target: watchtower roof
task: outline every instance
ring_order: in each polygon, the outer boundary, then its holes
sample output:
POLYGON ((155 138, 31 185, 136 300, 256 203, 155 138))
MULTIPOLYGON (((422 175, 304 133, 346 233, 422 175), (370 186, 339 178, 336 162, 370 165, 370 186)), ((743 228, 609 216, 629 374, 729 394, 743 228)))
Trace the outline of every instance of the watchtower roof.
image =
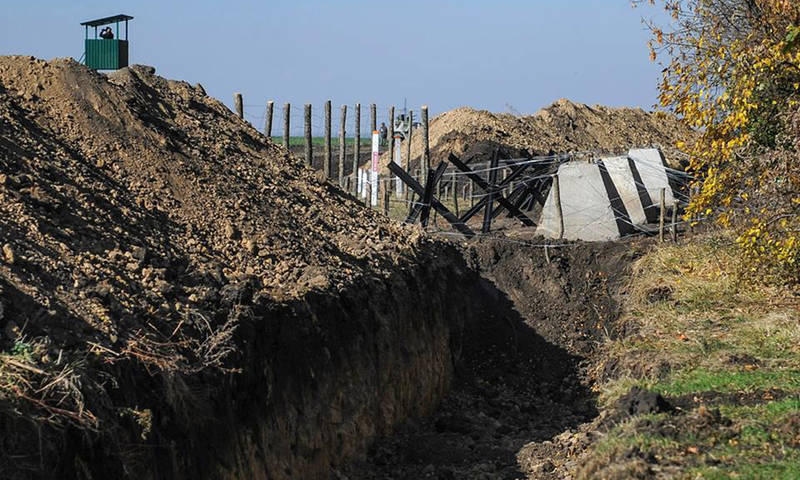
POLYGON ((88 21, 80 23, 83 26, 90 26, 95 27, 109 24, 133 19, 134 17, 124 14, 116 15, 88 21))

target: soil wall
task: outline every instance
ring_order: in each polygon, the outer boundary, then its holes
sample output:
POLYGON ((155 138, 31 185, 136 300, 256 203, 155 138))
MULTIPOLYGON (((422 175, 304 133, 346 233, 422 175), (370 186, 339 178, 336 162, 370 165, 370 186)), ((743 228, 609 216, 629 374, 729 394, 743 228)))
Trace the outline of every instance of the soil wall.
POLYGON ((418 265, 400 265, 390 277, 362 277, 341 293, 311 292, 304 299, 278 305, 253 295, 246 283, 237 285, 235 308, 245 310, 237 334, 240 374, 197 377, 189 384, 185 379, 161 377, 161 385, 147 385, 151 377, 130 378, 120 395, 132 396, 154 412, 149 430, 131 422, 129 431, 117 432, 115 438, 74 435, 51 478, 224 479, 327 479, 336 467, 364 453, 374 436, 391 434, 393 427, 409 418, 430 414, 449 389, 465 322, 477 315, 464 300, 479 283, 456 248, 441 244, 432 244, 421 253, 418 265))

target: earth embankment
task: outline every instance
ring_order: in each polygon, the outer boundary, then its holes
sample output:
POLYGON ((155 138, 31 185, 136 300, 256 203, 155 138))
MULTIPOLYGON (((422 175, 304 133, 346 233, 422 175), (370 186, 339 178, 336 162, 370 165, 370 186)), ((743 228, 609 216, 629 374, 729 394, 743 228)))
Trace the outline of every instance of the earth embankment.
POLYGON ((247 125, 197 85, 162 79, 150 67, 133 66, 108 75, 97 74, 71 60, 40 61, 31 57, 1 57, 0 62, 0 370, 0 477, 22 478, 324 478, 332 468, 407 417, 428 413, 449 388, 460 330, 474 315, 458 305, 476 282, 454 248, 431 241, 412 228, 394 224, 367 209, 247 125))

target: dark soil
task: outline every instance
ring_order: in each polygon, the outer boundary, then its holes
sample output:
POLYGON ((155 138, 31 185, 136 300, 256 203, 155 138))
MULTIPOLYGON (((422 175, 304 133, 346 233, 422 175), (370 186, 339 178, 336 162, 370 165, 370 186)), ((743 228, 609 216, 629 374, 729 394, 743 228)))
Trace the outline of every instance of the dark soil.
MULTIPOLYGON (((456 371, 456 381, 452 390, 432 417, 410 421, 395 434, 377 442, 365 458, 331 478, 374 479, 436 478, 441 479, 514 479, 529 478, 530 469, 523 469, 519 456, 520 449, 531 442, 547 444, 559 435, 589 421, 597 415, 594 398, 583 370, 584 362, 596 344, 603 341, 617 316, 617 296, 621 293, 627 267, 645 248, 636 242, 578 245, 553 250, 548 265, 541 247, 500 236, 477 240, 465 249, 493 292, 502 292, 501 298, 492 298, 492 308, 485 311, 485 319, 471 332, 456 371)), ((543 463, 543 472, 551 468, 543 463)))

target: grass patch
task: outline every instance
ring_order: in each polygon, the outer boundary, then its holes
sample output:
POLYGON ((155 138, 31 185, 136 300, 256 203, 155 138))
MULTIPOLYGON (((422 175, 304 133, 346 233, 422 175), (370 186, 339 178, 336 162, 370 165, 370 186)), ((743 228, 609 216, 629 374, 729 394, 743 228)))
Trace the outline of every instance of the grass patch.
POLYGON ((623 303, 624 312, 620 320, 634 334, 604 345, 604 359, 615 368, 610 378, 603 378, 604 365, 597 367, 601 408, 613 409, 617 399, 635 385, 656 391, 667 397, 687 395, 715 399, 722 404, 694 407, 682 412, 634 417, 611 427, 584 454, 583 463, 591 466, 577 470, 577 478, 625 478, 617 472, 637 472, 646 464, 677 478, 800 478, 800 301, 785 287, 757 283, 742 273, 742 263, 730 238, 716 234, 694 239, 683 245, 660 245, 634 265, 634 275, 623 303), (774 388, 789 395, 774 401, 770 393, 774 388))
POLYGON ((739 465, 728 467, 706 467, 694 469, 686 475, 686 478, 700 478, 708 480, 728 480, 733 478, 743 480, 795 480, 800 478, 800 460, 795 456, 788 459, 757 464, 751 464, 739 465))
POLYGON ((690 370, 682 370, 668 382, 655 384, 652 389, 664 395, 680 395, 692 393, 711 392, 727 393, 732 392, 750 392, 775 388, 786 390, 800 389, 800 371, 712 371, 704 369, 694 369, 690 370))

